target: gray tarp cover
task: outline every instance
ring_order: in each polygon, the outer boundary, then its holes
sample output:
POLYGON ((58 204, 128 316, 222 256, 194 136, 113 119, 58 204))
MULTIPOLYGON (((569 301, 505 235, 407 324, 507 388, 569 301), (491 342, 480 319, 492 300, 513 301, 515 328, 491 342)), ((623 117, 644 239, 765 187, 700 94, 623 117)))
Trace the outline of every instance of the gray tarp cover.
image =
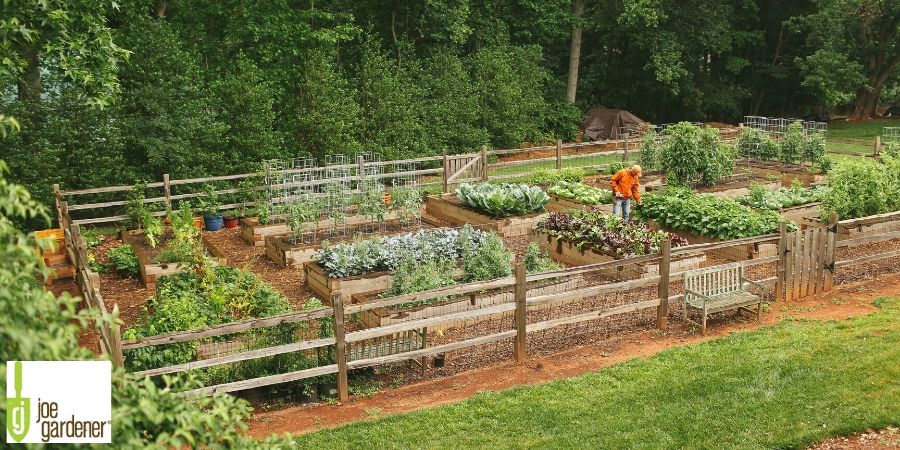
POLYGON ((633 114, 625 110, 602 108, 597 108, 589 111, 581 126, 584 135, 593 140, 618 139, 622 127, 629 129, 635 129, 639 128, 643 121, 633 114))

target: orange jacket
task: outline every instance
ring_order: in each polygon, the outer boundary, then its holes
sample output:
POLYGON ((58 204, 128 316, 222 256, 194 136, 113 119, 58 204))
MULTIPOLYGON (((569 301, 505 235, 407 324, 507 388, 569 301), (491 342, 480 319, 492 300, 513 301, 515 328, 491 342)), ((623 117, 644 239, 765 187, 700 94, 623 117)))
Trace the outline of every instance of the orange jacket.
POLYGON ((639 179, 631 172, 630 168, 624 168, 615 173, 611 179, 610 184, 615 196, 615 192, 621 193, 626 198, 633 198, 637 203, 641 201, 639 190, 639 179))

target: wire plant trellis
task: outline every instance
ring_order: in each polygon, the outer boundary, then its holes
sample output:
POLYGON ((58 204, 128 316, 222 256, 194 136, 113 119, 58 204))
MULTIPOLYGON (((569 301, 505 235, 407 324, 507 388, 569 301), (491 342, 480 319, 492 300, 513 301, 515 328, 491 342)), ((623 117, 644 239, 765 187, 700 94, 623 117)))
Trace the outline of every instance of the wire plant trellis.
POLYGON ((806 121, 795 118, 772 118, 761 116, 744 116, 743 123, 745 127, 754 128, 779 138, 785 133, 790 125, 796 122, 801 122, 805 137, 817 133, 823 133, 827 132, 827 122, 806 121))
POLYGON ((883 144, 896 143, 900 143, 900 127, 883 127, 882 134, 882 140, 881 138, 883 144))
POLYGON ((412 226, 421 227, 421 194, 418 184, 418 162, 382 164, 380 155, 369 152, 352 155, 334 154, 325 156, 323 165, 319 166, 315 158, 302 158, 263 161, 267 198, 273 218, 284 220, 292 231, 290 238, 294 244, 311 244, 326 240, 347 240, 357 234, 384 233, 392 225, 398 225, 401 229, 412 226), (384 173, 388 166, 392 169, 390 173, 384 173), (392 213, 397 220, 388 219, 392 213))

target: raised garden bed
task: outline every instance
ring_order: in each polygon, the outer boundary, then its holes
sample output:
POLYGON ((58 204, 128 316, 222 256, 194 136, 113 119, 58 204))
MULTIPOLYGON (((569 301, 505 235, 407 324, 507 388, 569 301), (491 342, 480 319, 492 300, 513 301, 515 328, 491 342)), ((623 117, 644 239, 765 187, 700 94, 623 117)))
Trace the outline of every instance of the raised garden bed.
MULTIPOLYGON (((311 243, 296 242, 292 233, 289 232, 276 235, 265 236, 265 252, 267 257, 279 266, 283 268, 292 267, 298 267, 305 263, 314 261, 316 254, 322 247, 321 240, 317 239, 317 242, 311 243)), ((405 228, 399 221, 394 220, 385 224, 385 229, 376 233, 365 233, 368 234, 381 234, 386 235, 399 233, 407 231, 413 231, 420 227, 414 226, 405 228)), ((351 232, 350 235, 355 236, 356 232, 351 232)), ((333 243, 340 242, 340 240, 331 242, 333 243)))
POLYGON ((783 186, 780 180, 772 180, 762 177, 744 177, 744 178, 717 184, 712 186, 702 187, 693 190, 698 193, 708 193, 721 198, 731 198, 746 195, 750 192, 750 185, 754 183, 759 183, 765 186, 769 190, 775 191, 783 186))
POLYGON ((779 209, 778 212, 784 218, 795 222, 801 226, 806 217, 810 217, 818 213, 821 205, 820 201, 806 204, 794 206, 792 207, 779 209))
POLYGON ((553 194, 548 194, 551 199, 546 206, 546 209, 551 212, 565 212, 571 210, 575 210, 588 211, 595 207, 601 211, 612 214, 613 208, 613 204, 604 204, 596 205, 584 203, 569 199, 563 198, 553 194))
MULTIPOLYGON (((731 261, 741 261, 777 255, 777 243, 753 243, 749 244, 738 244, 733 246, 706 251, 709 256, 716 256, 731 261)), ((661 227, 658 223, 651 219, 646 222, 653 229, 674 232, 686 239, 691 244, 698 244, 723 242, 723 240, 717 238, 700 235, 688 231, 680 230, 672 230, 665 227, 661 227)))
MULTIPOLYGON (((514 301, 514 293, 508 290, 496 291, 475 293, 454 297, 440 303, 404 308, 379 308, 362 312, 359 319, 366 328, 385 326, 396 323, 465 311, 514 301)), ((532 297, 568 292, 576 289, 582 277, 567 277, 563 279, 547 280, 530 284, 527 289, 527 296, 532 297)), ((463 327, 495 317, 493 316, 482 317, 443 324, 438 327, 430 328, 429 331, 443 330, 455 327, 463 327)), ((370 291, 352 295, 352 303, 363 304, 378 300, 381 291, 370 291)), ((509 313, 500 313, 498 317, 509 313)))
POLYGON ((534 227, 546 213, 542 212, 520 216, 495 219, 472 210, 461 205, 455 194, 441 194, 426 197, 426 213, 438 220, 453 226, 458 226, 469 224, 482 230, 495 232, 502 237, 512 237, 527 236, 534 227))
MULTIPOLYGON (((182 263, 156 263, 154 259, 160 248, 164 248, 164 241, 155 250, 148 246, 141 230, 130 230, 122 234, 123 241, 131 246, 138 260, 140 278, 146 287, 152 290, 156 288, 156 283, 159 277, 192 269, 190 265, 182 263)), ((201 241, 205 249, 212 257, 211 261, 212 265, 224 265, 227 260, 223 251, 204 235, 202 235, 201 241)))
MULTIPOLYGON (((275 236, 284 235, 291 232, 290 227, 284 222, 279 222, 267 224, 260 224, 256 217, 250 217, 240 219, 240 233, 243 240, 249 244, 256 246, 264 246, 267 236, 275 236)), ((345 218, 344 226, 358 226, 372 223, 371 219, 365 216, 353 215, 345 218)), ((326 219, 319 222, 316 228, 319 230, 328 230, 334 223, 332 219, 326 219)), ((396 211, 389 211, 385 217, 386 221, 396 220, 400 214, 396 211)), ((306 226, 310 228, 316 224, 307 222, 306 226)))
MULTIPOLYGON (((537 243, 552 259, 567 265, 578 266, 607 262, 617 260, 614 256, 601 252, 589 247, 580 249, 575 245, 571 243, 538 231, 533 231, 529 241, 537 243)), ((641 277, 651 277, 659 274, 659 263, 642 263, 640 264, 627 264, 599 272, 604 276, 614 278, 620 278, 621 274, 626 271, 632 272, 636 270, 641 273, 641 277)), ((675 257, 670 260, 670 271, 675 272, 699 268, 706 259, 706 255, 691 255, 693 256, 675 257)))
POLYGON ((345 299, 357 293, 378 290, 385 290, 389 288, 394 277, 389 271, 376 272, 346 277, 331 277, 326 272, 317 262, 309 262, 304 265, 305 282, 308 288, 325 303, 330 304, 332 293, 341 291, 345 299))
POLYGON ((782 186, 787 187, 791 186, 794 180, 800 180, 805 187, 815 183, 822 183, 825 179, 825 174, 810 173, 806 166, 794 165, 785 165, 780 163, 774 162, 752 160, 748 162, 747 160, 738 160, 735 164, 741 167, 746 167, 758 177, 778 177, 782 186))

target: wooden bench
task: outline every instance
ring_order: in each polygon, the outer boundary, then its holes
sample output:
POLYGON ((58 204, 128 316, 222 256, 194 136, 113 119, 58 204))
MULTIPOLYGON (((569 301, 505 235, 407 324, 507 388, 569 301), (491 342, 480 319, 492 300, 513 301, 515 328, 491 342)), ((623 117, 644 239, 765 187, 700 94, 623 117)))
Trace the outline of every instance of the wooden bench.
POLYGON ((735 263, 688 271, 684 275, 685 300, 684 319, 701 327, 701 332, 705 335, 708 314, 732 310, 738 310, 753 313, 746 307, 756 305, 757 320, 761 319, 763 297, 747 291, 744 287, 748 284, 758 287, 764 294, 765 286, 755 281, 744 278, 744 262, 735 263), (702 313, 702 320, 699 324, 689 319, 689 308, 695 308, 702 313))

